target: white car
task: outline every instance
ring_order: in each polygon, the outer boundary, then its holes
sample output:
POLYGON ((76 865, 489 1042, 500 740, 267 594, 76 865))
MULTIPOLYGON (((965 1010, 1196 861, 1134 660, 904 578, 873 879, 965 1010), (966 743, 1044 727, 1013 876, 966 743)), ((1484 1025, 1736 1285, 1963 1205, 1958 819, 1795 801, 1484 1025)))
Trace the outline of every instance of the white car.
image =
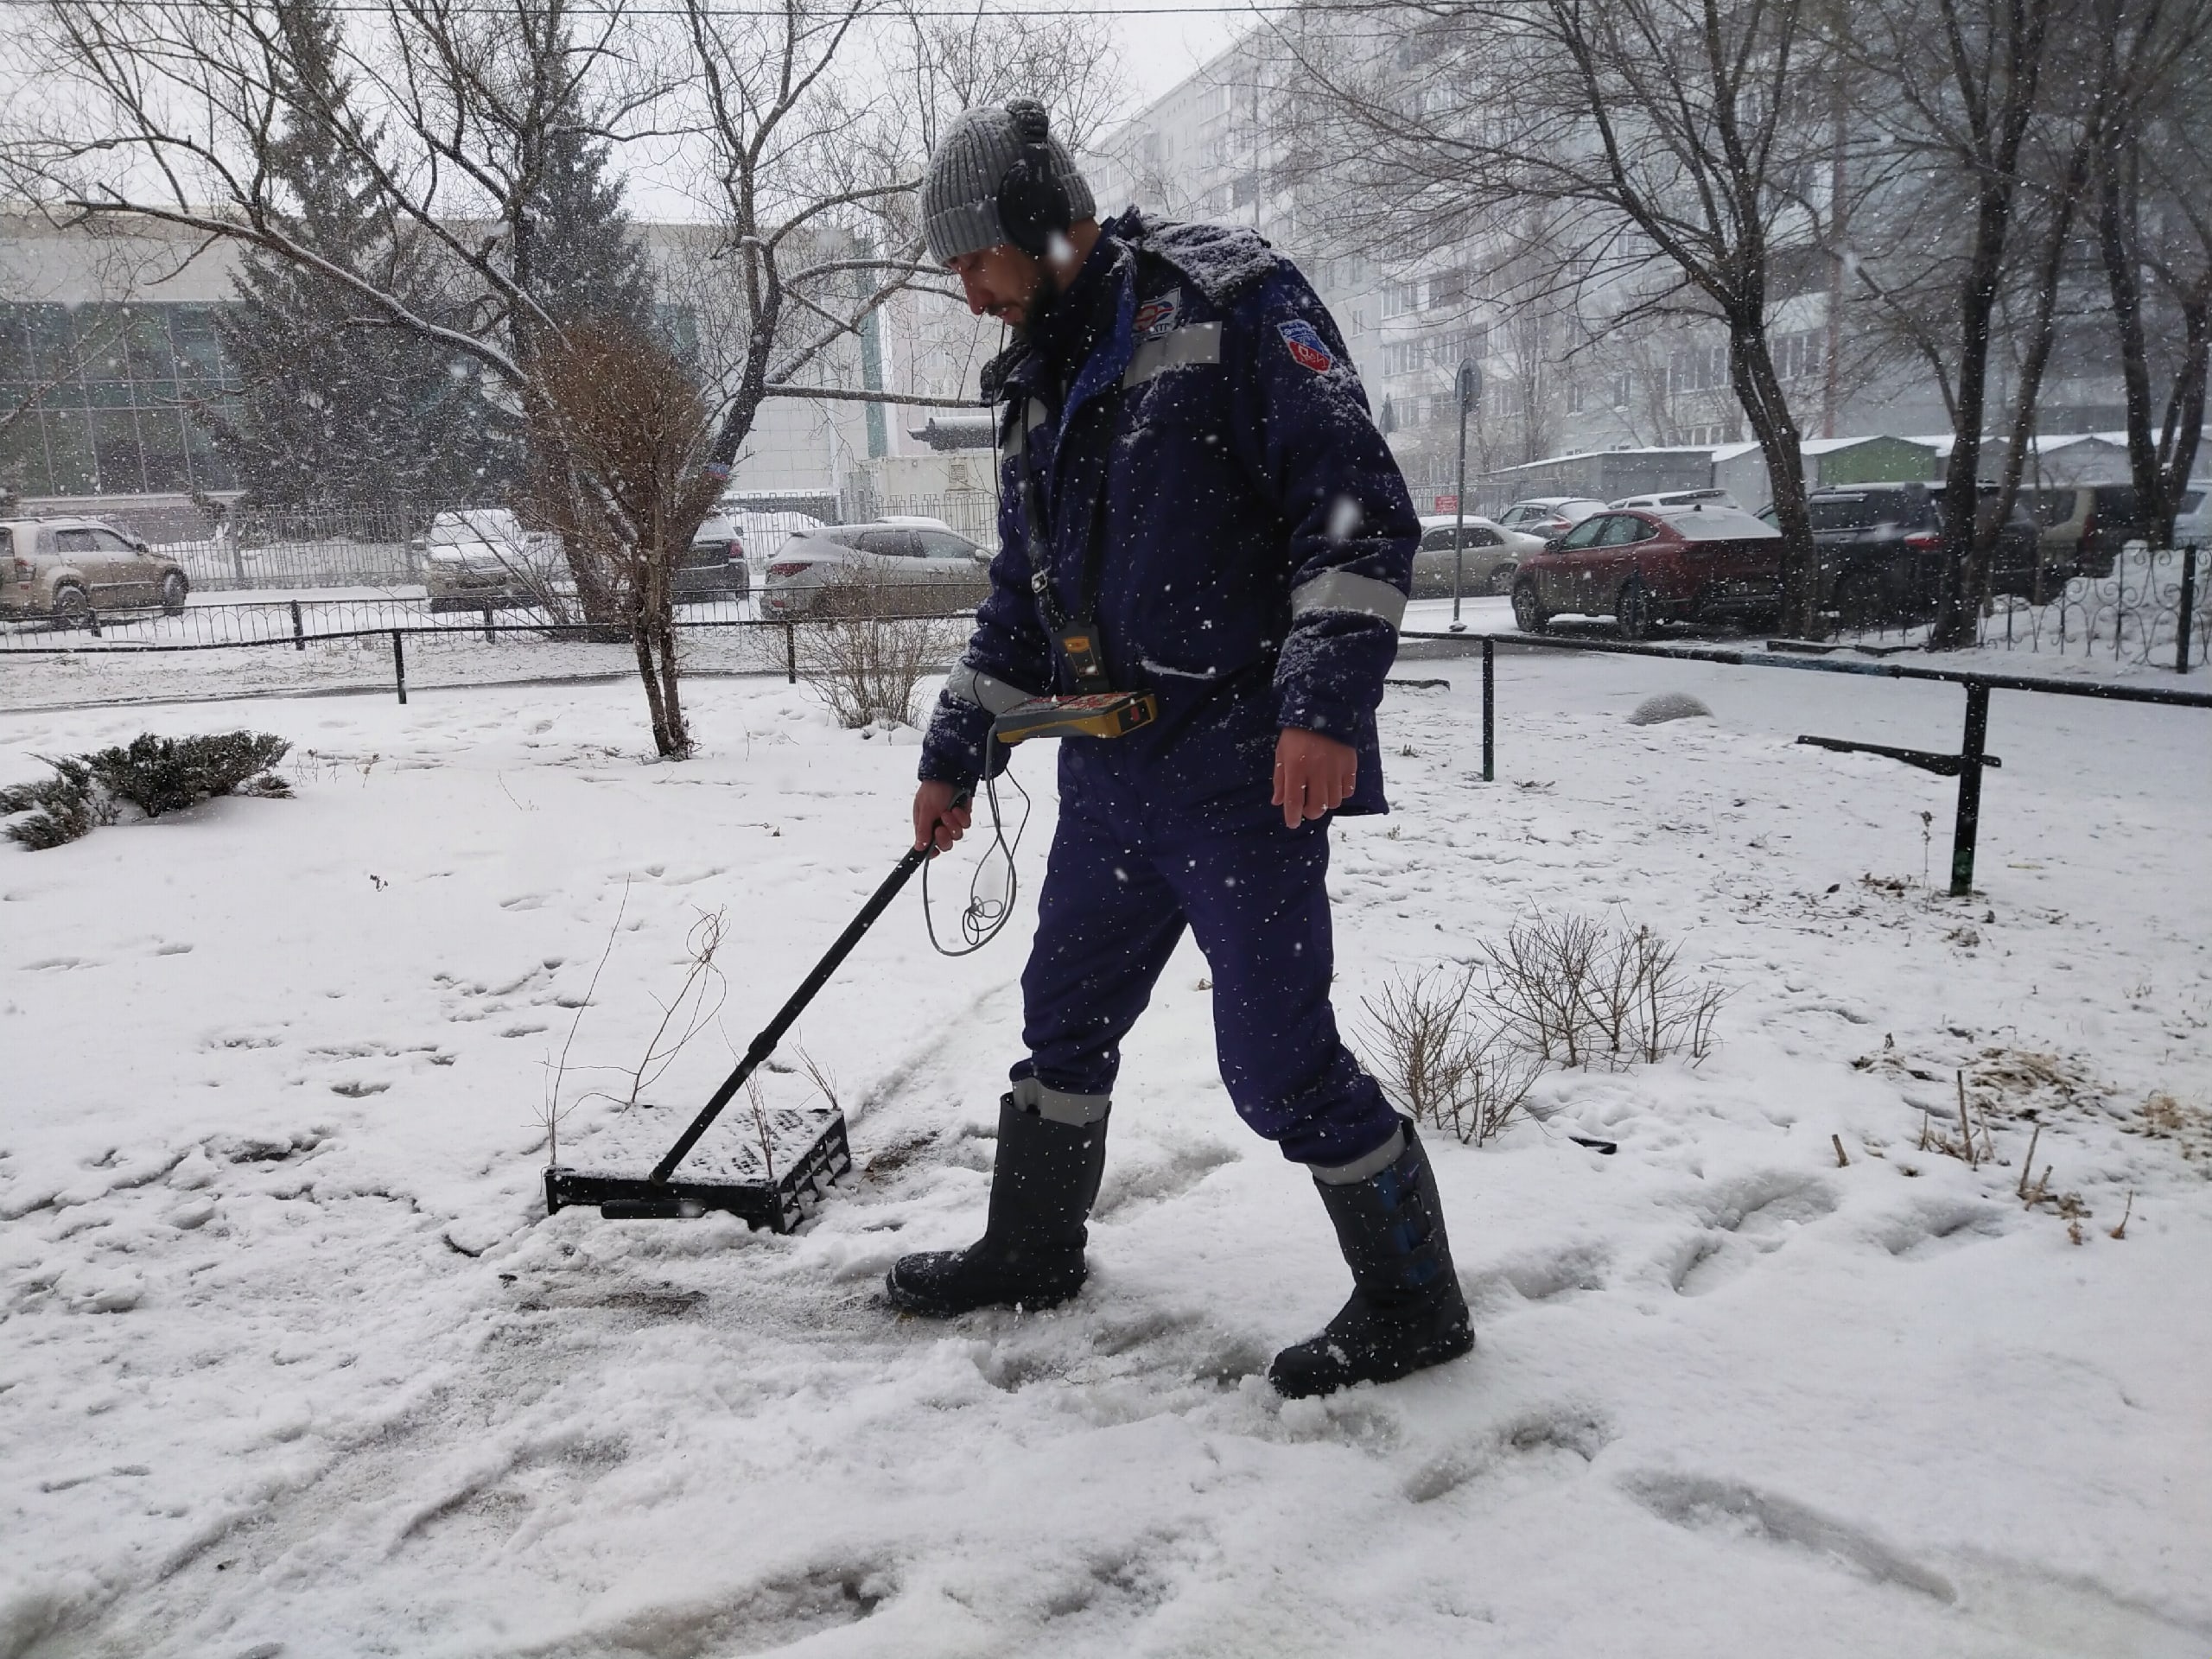
POLYGON ((1542 549, 1545 538, 1505 528, 1484 516, 1467 515, 1462 530, 1457 515, 1424 515, 1413 569, 1412 596, 1419 599, 1449 595, 1453 592, 1455 530, 1459 537, 1459 578, 1462 594, 1510 594, 1515 573, 1524 557, 1542 549))
POLYGON ((537 603, 564 575, 564 546, 558 534, 525 530, 512 511, 502 508, 476 508, 440 512, 413 545, 423 561, 430 611, 526 607, 537 603))
POLYGON ((1548 497, 1525 499, 1509 506, 1497 518, 1498 526, 1548 540, 1558 537, 1591 516, 1607 510, 1605 503, 1592 499, 1548 497))
POLYGON ((988 550, 934 523, 879 520, 865 524, 823 527, 788 537, 767 567, 760 599, 761 615, 785 620, 824 611, 844 614, 945 614, 973 609, 988 592, 988 550))
POLYGON ((1610 503, 1611 509, 1654 509, 1702 505, 1739 509, 1740 505, 1727 490, 1713 487, 1702 487, 1632 495, 1610 503))

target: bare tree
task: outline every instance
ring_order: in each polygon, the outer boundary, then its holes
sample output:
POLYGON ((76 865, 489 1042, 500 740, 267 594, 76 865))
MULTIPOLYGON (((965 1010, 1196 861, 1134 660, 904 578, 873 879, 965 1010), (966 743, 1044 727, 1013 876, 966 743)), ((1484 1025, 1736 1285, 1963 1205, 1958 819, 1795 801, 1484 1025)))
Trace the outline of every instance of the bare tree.
POLYGON ((2178 503, 2194 467, 2205 410, 2208 369, 2212 367, 2212 8, 2201 0, 2097 0, 2106 92, 2096 149, 2096 242, 2112 301, 2126 404, 2129 459, 2142 517, 2155 545, 2171 541, 2178 503), (2167 389, 2162 398, 2153 386, 2153 355, 2165 359, 2167 389), (2159 300, 2172 327, 2165 341, 2153 338, 2159 300), (2146 271, 2155 291, 2145 293, 2146 271))
MULTIPOLYGON (((1881 260, 1860 258, 1856 266, 1861 284, 1901 315, 1903 292, 1924 282, 1929 264, 1949 269, 1948 293, 1936 315, 1908 325, 1917 351, 1942 386, 1955 431, 1942 492, 1943 555, 1932 647, 1954 648, 1974 644, 1984 586, 1983 554, 1997 520, 1983 510, 1979 485, 1994 346, 2009 273, 2021 267, 2028 216, 2018 208, 2037 158, 2037 136, 2051 106, 2046 79, 2061 37, 2062 0, 1886 0, 1863 9, 1850 36, 1871 95, 1865 112, 1871 125, 1943 183, 1957 179, 1957 204, 1898 239, 1903 277, 1885 278, 1881 260)), ((1929 194, 1906 192, 1889 204, 1897 222, 1928 204, 1929 194)), ((2064 248, 2063 226, 2044 244, 2051 258, 2064 248)))
POLYGON ((1636 276, 1640 285, 1623 321, 1658 315, 1699 315, 1726 334, 1728 380, 1765 457, 1784 547, 1783 626, 1806 633, 1819 626, 1800 431, 1770 344, 1770 277, 1777 249, 1819 244, 1832 204, 1822 189, 1832 138, 1825 100, 1808 97, 1831 53, 1815 0, 1625 0, 1599 7, 1580 0, 1443 0, 1402 8, 1409 26, 1393 53, 1285 29, 1286 41, 1316 92, 1300 117, 1300 166, 1332 174, 1346 235, 1382 245, 1417 246, 1499 238, 1535 205, 1547 209, 1553 287, 1604 290, 1636 276))

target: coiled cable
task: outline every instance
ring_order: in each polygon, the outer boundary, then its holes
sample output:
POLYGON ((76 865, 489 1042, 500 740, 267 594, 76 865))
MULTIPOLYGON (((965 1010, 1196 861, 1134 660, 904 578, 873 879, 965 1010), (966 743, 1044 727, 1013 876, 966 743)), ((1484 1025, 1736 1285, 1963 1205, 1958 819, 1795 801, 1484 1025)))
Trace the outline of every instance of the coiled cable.
POLYGON ((960 916, 961 948, 948 947, 937 935, 930 890, 930 877, 935 857, 924 861, 921 874, 925 926, 931 945, 943 956, 958 957, 975 953, 994 940, 1010 918, 1019 891, 1015 859, 1033 806, 1027 790, 1007 771, 1004 775, 1022 802, 1020 817, 1009 843, 991 763, 993 746, 1000 742, 995 720, 985 739, 983 792, 991 817, 991 842, 971 874, 968 900, 960 916))

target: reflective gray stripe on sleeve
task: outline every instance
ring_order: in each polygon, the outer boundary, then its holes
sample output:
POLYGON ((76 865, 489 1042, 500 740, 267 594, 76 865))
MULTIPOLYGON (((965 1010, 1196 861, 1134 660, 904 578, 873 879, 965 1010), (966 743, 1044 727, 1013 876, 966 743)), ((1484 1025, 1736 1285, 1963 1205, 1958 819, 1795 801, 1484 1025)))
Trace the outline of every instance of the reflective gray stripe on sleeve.
POLYGON ((1019 1079, 1014 1084, 1010 1093, 1016 1106, 1051 1121, 1078 1128, 1102 1121, 1107 1116, 1110 1105, 1110 1095, 1079 1095, 1045 1086, 1033 1076, 1019 1079))
POLYGON ((963 663, 949 674, 944 690, 957 701, 982 708, 994 715, 1001 715, 1030 699, 1030 694, 963 663))
POLYGON ((1306 582, 1294 590, 1291 596, 1293 617, 1317 611, 1348 611, 1376 615, 1395 627, 1402 622, 1408 597, 1389 582, 1342 570, 1330 570, 1306 582))
POLYGON ((1220 364, 1222 325, 1216 321, 1185 326, 1137 345, 1120 384, 1127 390, 1146 383, 1168 369, 1195 365, 1220 364))

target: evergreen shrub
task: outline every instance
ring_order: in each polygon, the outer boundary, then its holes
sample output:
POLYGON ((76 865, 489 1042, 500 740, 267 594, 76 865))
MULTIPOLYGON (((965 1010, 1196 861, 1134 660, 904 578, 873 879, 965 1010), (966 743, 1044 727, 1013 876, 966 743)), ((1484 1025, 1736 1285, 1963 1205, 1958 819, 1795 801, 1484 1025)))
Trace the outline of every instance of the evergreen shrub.
POLYGON ((116 823, 125 804, 151 819, 215 797, 240 792, 279 798, 292 793, 285 780, 271 770, 289 753, 289 741, 270 734, 240 731, 174 740, 144 733, 129 744, 75 757, 41 757, 55 777, 28 785, 0 787, 0 815, 30 814, 4 829, 9 838, 33 850, 49 849, 84 836, 98 825, 116 823))

